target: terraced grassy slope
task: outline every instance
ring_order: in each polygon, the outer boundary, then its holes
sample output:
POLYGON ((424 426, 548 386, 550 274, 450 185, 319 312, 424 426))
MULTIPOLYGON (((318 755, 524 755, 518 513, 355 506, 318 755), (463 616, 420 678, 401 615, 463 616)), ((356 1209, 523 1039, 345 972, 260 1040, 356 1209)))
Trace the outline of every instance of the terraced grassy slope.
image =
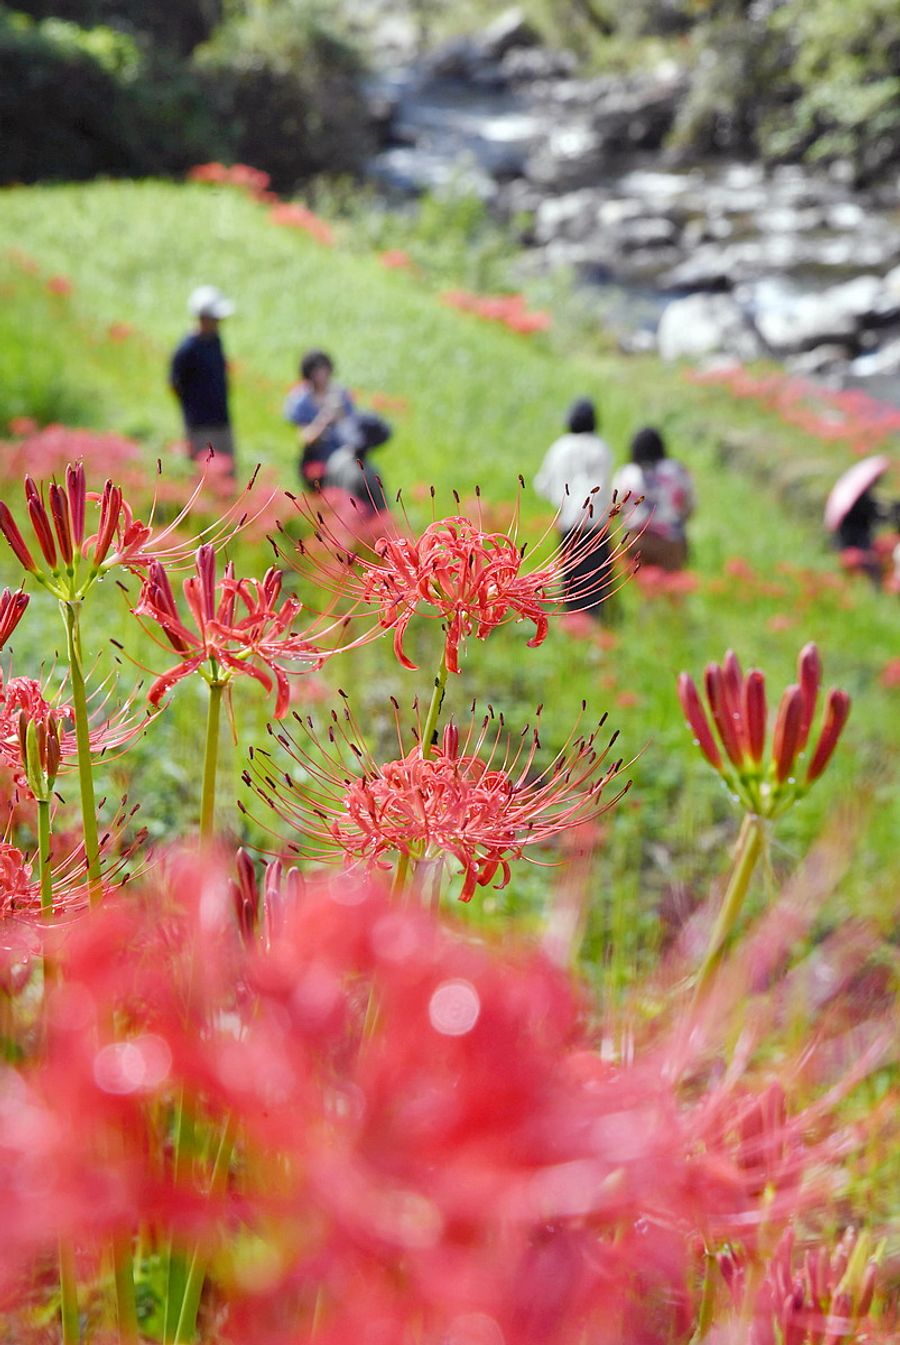
MULTIPOLYGON (((118 429, 142 440, 150 462, 178 436, 178 414, 164 383, 167 355, 185 328, 184 301, 193 284, 210 280, 232 294, 240 307, 225 334, 234 366, 234 411, 243 467, 260 460, 278 467, 286 488, 295 488, 293 438, 279 413, 301 349, 321 344, 336 354, 342 378, 370 403, 386 397, 397 434, 381 459, 390 487, 403 489, 414 521, 431 515, 427 486, 435 485, 438 510, 452 512, 454 487, 466 500, 478 484, 494 518, 508 517, 523 473, 523 535, 536 537, 551 519, 528 485, 571 397, 588 392, 602 407, 604 429, 620 461, 634 428, 657 422, 695 474, 700 504, 692 535, 697 589, 679 601, 646 598, 635 586, 621 598, 618 622, 600 642, 581 641, 555 628, 541 650, 527 651, 519 628, 474 649, 450 702, 460 708, 477 692, 519 723, 543 701, 547 747, 562 743, 583 697, 594 719, 606 708, 634 762, 634 794, 609 822, 607 845, 599 859, 593 932, 600 941, 614 928, 619 950, 656 935, 657 911, 701 894, 711 874, 722 870, 734 822, 728 802, 699 759, 680 718, 673 684, 680 668, 699 670, 729 646, 770 674, 776 692, 792 678, 795 653, 808 638, 821 643, 828 681, 848 687, 856 701, 842 765, 777 832, 774 862, 788 866, 839 807, 853 802, 865 808, 856 858, 825 918, 836 919, 850 909, 885 910, 892 881, 888 856, 900 816, 896 795, 897 693, 879 684, 879 672, 897 651, 896 607, 859 584, 832 580, 836 568, 814 524, 798 519, 773 490, 721 463, 717 445, 733 423, 772 438, 773 460, 793 448, 817 462, 816 444, 785 439, 759 413, 696 389, 652 361, 562 355, 546 337, 524 338, 445 308, 423 278, 388 271, 347 232, 331 250, 269 221, 262 207, 232 192, 155 183, 85 185, 0 193, 0 423, 17 414, 118 429), (45 281, 56 274, 69 277, 71 294, 51 294, 45 281)), ((142 752, 133 786, 160 830, 181 823, 194 795, 196 760, 184 731, 200 705, 184 688, 142 752)), ((429 686, 429 631, 413 636, 425 670, 418 676, 395 668, 386 644, 369 647, 328 676, 356 694, 358 717, 380 730, 385 695, 392 690, 405 701, 429 686)), ((509 890, 488 900, 529 909, 545 893, 546 872, 520 870, 509 890)), ((94 613, 98 648, 126 622, 123 607, 94 613)), ((266 561, 245 556, 244 568, 259 570, 266 561)), ((821 450, 828 472, 836 451, 821 450)))

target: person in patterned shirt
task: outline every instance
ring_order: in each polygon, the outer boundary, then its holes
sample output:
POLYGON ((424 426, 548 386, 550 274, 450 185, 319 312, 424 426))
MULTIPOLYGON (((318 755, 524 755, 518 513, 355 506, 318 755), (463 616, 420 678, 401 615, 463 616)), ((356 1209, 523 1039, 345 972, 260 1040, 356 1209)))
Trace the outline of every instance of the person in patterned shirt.
POLYGON ((694 509, 694 491, 690 474, 682 464, 668 457, 663 439, 656 429, 647 426, 636 433, 630 447, 630 461, 615 474, 613 485, 617 498, 630 497, 623 510, 629 551, 644 566, 655 566, 670 572, 682 569, 686 564, 688 553, 686 525, 694 509))

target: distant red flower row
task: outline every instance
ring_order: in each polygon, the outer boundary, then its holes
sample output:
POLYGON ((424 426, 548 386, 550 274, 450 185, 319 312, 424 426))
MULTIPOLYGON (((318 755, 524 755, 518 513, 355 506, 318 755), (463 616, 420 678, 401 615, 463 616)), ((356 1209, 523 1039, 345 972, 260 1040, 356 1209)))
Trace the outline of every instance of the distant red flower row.
POLYGON ((900 410, 880 401, 857 389, 835 391, 822 388, 809 380, 797 378, 776 370, 757 375, 738 364, 706 371, 692 370, 686 375, 693 384, 725 386, 735 397, 755 401, 778 415, 782 421, 827 441, 848 443, 853 452, 863 456, 900 432, 900 410))
POLYGON ((550 314, 544 311, 529 311, 524 297, 520 294, 493 296, 482 296, 462 290, 450 290, 439 296, 445 305, 470 313, 489 321, 495 321, 518 333, 529 334, 549 330, 552 321, 550 314))
POLYGON ((331 246, 334 241, 333 231, 330 225, 307 207, 297 202, 284 202, 270 189, 270 174, 241 163, 229 166, 216 162, 193 166, 188 173, 188 181, 235 187, 259 202, 269 206, 269 219, 279 226, 299 229, 324 246, 331 246))

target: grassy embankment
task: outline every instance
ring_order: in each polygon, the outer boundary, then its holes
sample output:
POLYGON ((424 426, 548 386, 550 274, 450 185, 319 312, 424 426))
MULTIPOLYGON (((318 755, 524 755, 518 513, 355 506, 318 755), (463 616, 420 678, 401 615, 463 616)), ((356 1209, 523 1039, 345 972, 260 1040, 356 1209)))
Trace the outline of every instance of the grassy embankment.
MULTIPOLYGON (((736 823, 727 801, 691 743, 677 707, 674 678, 682 667, 698 673, 729 646, 770 675, 773 697, 792 678, 795 653, 808 638, 820 642, 829 683, 848 687, 856 703, 839 766, 776 831, 775 865, 788 868, 842 804, 865 808, 855 860, 825 914, 828 923, 860 910, 888 917, 893 882, 890 855, 900 813, 896 795, 897 694, 880 686, 877 675, 896 650, 896 605, 856 584, 829 585, 836 568, 816 527, 785 507, 778 494, 721 462, 719 444, 726 429, 770 434, 773 462, 788 453, 820 485, 842 461, 840 450, 826 448, 719 394, 695 389, 653 360, 562 352, 549 337, 524 338, 444 308, 424 278, 385 271, 348 231, 331 250, 268 222, 261 207, 231 192, 157 184, 117 184, 5 191, 0 197, 0 427, 16 414, 122 431, 143 441, 149 463, 178 436, 177 412, 164 383, 167 356, 186 326, 185 295, 199 281, 219 283, 239 304, 225 335, 233 365, 234 413, 243 469, 259 460, 277 467, 286 488, 295 489, 293 436, 279 414, 300 350, 318 344, 334 352, 343 378, 366 404, 377 393, 404 400, 382 462, 391 489, 402 487, 416 523, 431 513, 423 483, 435 485, 439 512, 453 512, 452 488, 469 498, 478 484, 494 515, 512 505, 518 472, 529 482, 572 396, 589 392, 603 408, 604 430, 621 462, 630 435, 641 423, 657 423, 696 476, 699 510, 691 533, 698 589, 678 603, 626 591, 605 648, 553 629, 542 649, 524 650, 525 632, 515 626, 471 650, 464 676, 450 689, 449 706, 461 711, 476 692, 517 725, 545 703, 545 746, 561 744, 584 696, 589 720, 608 708, 626 754, 635 757, 633 794, 609 820, 608 842, 598 861, 593 933, 627 966, 638 944, 656 939, 657 909, 700 897, 711 874, 722 872, 736 823), (51 295, 44 282, 56 273, 72 280, 71 295, 51 295), (126 339, 110 340, 109 325, 125 322, 134 329, 126 339), (741 580, 727 569, 736 557, 757 577, 741 580), (17 249, 40 267, 33 275, 17 249)), ((140 748, 131 791, 157 833, 190 823, 196 804, 199 689, 182 685, 140 748)), ((428 690, 437 632, 428 627, 410 641, 424 668, 418 675, 396 668, 384 641, 334 665, 325 678, 352 691, 362 725, 383 726, 385 697, 392 691, 405 703, 428 690)), ((495 909, 532 911, 547 890, 546 872, 519 865, 507 891, 486 898, 495 909)), ((111 602, 92 608, 97 649, 128 627, 125 608, 111 602)), ((550 515, 527 486, 522 499, 523 537, 538 536, 550 515)), ((17 666, 23 672, 36 645, 34 621, 16 634, 17 666)), ((263 718, 252 688, 238 699, 258 742, 263 718)), ((267 558, 244 555, 243 569, 260 574, 267 558)), ((55 624, 41 651, 47 655, 59 638, 55 624)), ((1 579, 15 579, 4 556, 1 579)), ((221 820, 239 821, 227 804, 221 820)), ((240 752, 225 767, 238 773, 240 752)))

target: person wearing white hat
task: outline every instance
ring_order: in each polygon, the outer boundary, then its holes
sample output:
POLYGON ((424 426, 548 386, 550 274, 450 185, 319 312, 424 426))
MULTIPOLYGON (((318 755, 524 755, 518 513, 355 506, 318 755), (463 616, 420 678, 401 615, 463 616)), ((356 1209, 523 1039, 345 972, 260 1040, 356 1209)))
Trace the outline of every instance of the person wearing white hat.
POLYGON ((196 327, 178 346, 171 361, 170 384, 181 405, 190 457, 205 463, 211 450, 223 473, 233 477, 235 469, 235 447, 228 406, 228 373, 219 330, 219 323, 234 312, 234 304, 215 286, 203 285, 193 290, 188 303, 189 311, 196 321, 196 327))

